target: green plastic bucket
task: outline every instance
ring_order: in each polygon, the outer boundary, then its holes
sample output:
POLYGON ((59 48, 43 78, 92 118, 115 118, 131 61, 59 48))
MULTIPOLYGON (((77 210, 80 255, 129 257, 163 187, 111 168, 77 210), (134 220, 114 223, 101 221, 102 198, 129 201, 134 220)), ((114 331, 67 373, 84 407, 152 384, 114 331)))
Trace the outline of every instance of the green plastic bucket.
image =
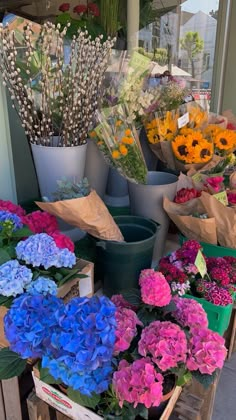
MULTIPOLYGON (((199 243, 202 245, 203 252, 206 257, 216 257, 231 256, 236 258, 236 249, 230 248, 225 247, 211 244, 202 242, 199 243)), ((182 235, 179 235, 179 242, 182 247, 183 243, 187 241, 188 239, 182 235)))
POLYGON ((118 225, 124 237, 125 242, 106 241, 102 240, 96 240, 96 258, 95 267, 96 277, 103 281, 103 292, 108 296, 119 293, 123 290, 138 287, 138 281, 141 270, 151 267, 153 251, 156 237, 160 225, 153 221, 144 217, 132 216, 117 216, 113 218, 118 225))

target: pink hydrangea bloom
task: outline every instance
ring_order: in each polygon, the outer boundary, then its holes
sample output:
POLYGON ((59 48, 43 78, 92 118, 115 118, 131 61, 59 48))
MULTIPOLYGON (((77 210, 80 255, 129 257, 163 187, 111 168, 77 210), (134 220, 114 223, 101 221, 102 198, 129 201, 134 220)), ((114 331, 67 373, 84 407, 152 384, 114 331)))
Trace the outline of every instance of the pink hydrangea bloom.
POLYGON ((172 314, 177 321, 183 327, 189 327, 190 329, 196 326, 207 328, 208 326, 208 322, 207 315, 203 308, 201 304, 194 300, 185 298, 180 298, 176 296, 172 299, 176 305, 176 310, 172 314))
POLYGON ((161 307, 165 306, 169 304, 171 300, 171 289, 163 274, 161 272, 157 272, 152 269, 146 269, 141 272, 139 280, 139 283, 141 287, 141 294, 143 302, 150 305, 161 307))
POLYGON ((143 326, 143 324, 138 318, 135 312, 129 309, 122 307, 118 307, 115 314, 116 324, 116 333, 115 331, 116 338, 114 348, 114 354, 116 355, 123 351, 127 350, 130 346, 131 342, 137 333, 137 325, 143 326))
POLYGON ((143 404, 147 408, 160 405, 163 395, 163 377, 161 374, 157 373, 152 363, 150 358, 142 358, 135 361, 131 364, 124 360, 119 363, 118 369, 113 376, 113 386, 120 405, 122 407, 125 401, 131 404, 135 407, 139 404, 143 404))
POLYGON ((35 211, 21 218, 23 224, 27 225, 32 232, 35 233, 45 233, 49 234, 52 232, 56 231, 58 228, 58 224, 55 216, 52 215, 46 212, 36 211, 35 211))
POLYGON ((227 353, 227 351, 224 345, 225 341, 219 334, 210 330, 199 327, 194 327, 191 331, 191 337, 189 341, 189 355, 187 359, 187 368, 191 371, 199 370, 203 374, 207 374, 211 375, 217 368, 222 369, 227 353))
POLYGON ((69 251, 74 252, 75 247, 73 241, 67 236, 58 231, 56 231, 48 234, 54 239, 54 240, 58 248, 67 248, 69 251))
POLYGON ((135 306, 131 304, 127 301, 124 298, 121 294, 117 295, 113 295, 111 299, 115 306, 119 308, 125 308, 135 310, 136 308, 135 306))
POLYGON ((0 200, 0 210, 8 211, 9 212, 15 214, 20 217, 25 215, 26 213, 24 209, 19 205, 16 205, 10 201, 0 200))
POLYGON ((154 363, 164 372, 169 369, 177 366, 179 362, 185 362, 187 353, 187 340, 185 334, 178 325, 168 321, 160 322, 162 321, 154 321, 142 331, 141 338, 138 345, 139 354, 145 357, 147 356, 151 356, 154 363))

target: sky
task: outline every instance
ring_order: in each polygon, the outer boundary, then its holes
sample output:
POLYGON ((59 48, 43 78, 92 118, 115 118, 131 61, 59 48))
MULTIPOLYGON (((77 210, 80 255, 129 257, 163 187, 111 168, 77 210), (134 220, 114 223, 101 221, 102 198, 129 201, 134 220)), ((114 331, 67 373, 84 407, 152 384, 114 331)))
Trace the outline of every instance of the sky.
POLYGON ((196 13, 200 10, 208 14, 212 10, 217 10, 219 6, 219 0, 187 0, 182 6, 182 10, 194 13, 196 13))

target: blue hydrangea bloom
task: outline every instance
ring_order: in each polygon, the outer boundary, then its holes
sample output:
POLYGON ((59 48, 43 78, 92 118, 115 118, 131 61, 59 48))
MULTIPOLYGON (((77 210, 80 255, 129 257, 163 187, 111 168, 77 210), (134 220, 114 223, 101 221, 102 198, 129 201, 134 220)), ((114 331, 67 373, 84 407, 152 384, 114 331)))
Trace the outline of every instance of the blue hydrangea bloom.
POLYGON ((7 222, 11 222, 13 227, 13 231, 15 231, 23 227, 20 217, 15 214, 8 212, 9 211, 0 210, 0 232, 3 228, 3 223, 7 222))
POLYGON ((32 295, 35 294, 41 294, 45 296, 48 294, 50 294, 56 296, 57 294, 57 284, 52 280, 46 277, 40 276, 36 279, 36 280, 30 283, 27 287, 26 291, 32 295))
POLYGON ((47 367, 51 375, 58 379, 60 378, 66 385, 70 386, 84 394, 89 395, 93 392, 100 393, 107 389, 111 380, 112 368, 111 364, 115 340, 115 330, 116 326, 115 315, 116 307, 108 298, 95 296, 91 298, 76 298, 71 300, 65 307, 58 310, 56 316, 58 320, 59 328, 51 332, 51 345, 44 355, 42 362, 43 367, 47 367))
POLYGON ((25 266, 21 265, 17 260, 11 260, 0 266, 0 294, 7 297, 11 296, 15 297, 23 293, 28 285, 31 283, 33 275, 30 269, 25 266))
POLYGON ((22 358, 26 359, 30 357, 35 358, 41 358, 47 349, 49 349, 51 344, 51 332, 58 327, 57 313, 65 305, 62 300, 54 296, 50 295, 45 296, 41 295, 32 295, 25 293, 15 299, 11 307, 4 318, 4 325, 5 335, 10 344, 10 349, 19 354, 22 358))
POLYGON ((16 247, 17 258, 22 260, 31 265, 35 267, 43 266, 46 270, 47 269, 54 266, 58 268, 65 267, 72 268, 74 264, 75 266, 76 260, 75 254, 71 252, 67 249, 61 249, 57 247, 55 242, 53 238, 45 233, 36 234, 30 237, 24 241, 19 242, 16 247))

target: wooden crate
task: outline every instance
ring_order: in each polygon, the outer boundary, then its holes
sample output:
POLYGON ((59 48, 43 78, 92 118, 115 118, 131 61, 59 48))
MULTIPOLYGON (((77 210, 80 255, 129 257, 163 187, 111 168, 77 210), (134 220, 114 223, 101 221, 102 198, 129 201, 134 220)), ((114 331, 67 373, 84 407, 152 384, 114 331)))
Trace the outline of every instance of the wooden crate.
MULTIPOLYGON (((57 389, 52 385, 48 385, 39 379, 39 372, 36 366, 33 370, 33 380, 34 378, 36 396, 52 407, 58 411, 62 413, 70 419, 75 420, 102 420, 102 417, 96 414, 90 410, 72 401, 64 394, 57 389)), ((161 417, 160 416, 160 420, 168 420, 181 393, 182 388, 177 386, 164 411, 161 417)), ((34 416, 33 418, 29 420, 34 420, 34 416)))
MULTIPOLYGON (((83 274, 87 276, 86 278, 82 279, 78 277, 66 283, 58 289, 58 297, 65 298, 65 302, 69 296, 70 291, 73 289, 75 296, 79 296, 83 297, 85 296, 89 297, 93 296, 94 292, 94 264, 82 259, 78 259, 76 263, 76 267, 78 268, 78 274, 83 274)), ((9 342, 6 340, 4 332, 4 323, 3 321, 8 309, 3 306, 0 306, 0 346, 1 348, 9 346, 9 342)), ((70 298, 74 297, 71 294, 70 298)))

